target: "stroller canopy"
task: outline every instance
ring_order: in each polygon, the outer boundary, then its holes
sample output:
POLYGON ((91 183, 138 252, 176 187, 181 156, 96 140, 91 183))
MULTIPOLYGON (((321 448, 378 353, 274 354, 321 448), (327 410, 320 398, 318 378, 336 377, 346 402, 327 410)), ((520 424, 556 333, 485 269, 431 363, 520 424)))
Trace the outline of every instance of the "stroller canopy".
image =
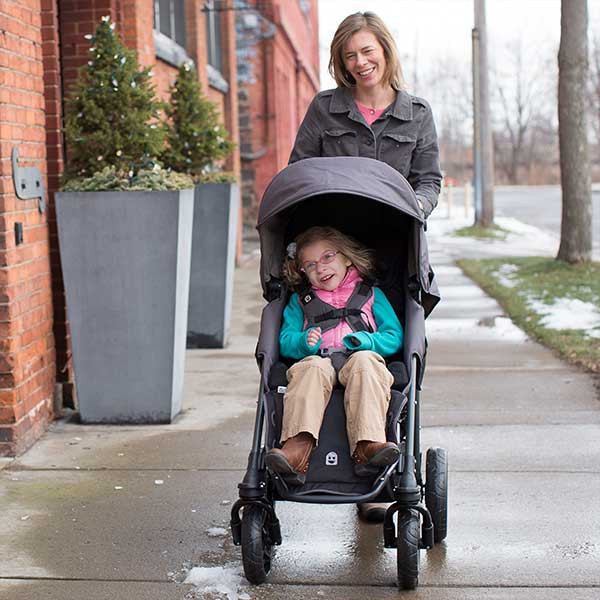
POLYGON ((400 173, 385 163, 374 159, 358 157, 320 157, 305 159, 292 164, 282 170, 274 177, 264 193, 260 206, 257 226, 260 232, 262 226, 273 216, 297 203, 316 195, 337 193, 363 197, 386 204, 422 222, 422 218, 413 189, 400 173))
MULTIPOLYGON (((270 280, 281 278, 281 266, 286 244, 290 241, 289 236, 290 223, 295 219, 301 206, 309 201, 311 208, 335 199, 332 211, 342 215, 351 200, 353 205, 363 205, 366 213, 372 212, 373 203, 381 207, 386 207, 386 214, 408 223, 410 257, 408 269, 418 280, 425 295, 423 304, 427 315, 440 298, 429 264, 423 218, 413 189, 400 173, 385 163, 372 159, 360 157, 318 157, 301 160, 286 167, 273 178, 263 196, 259 209, 257 226, 261 245, 261 281, 266 298, 270 280)), ((347 218, 361 220, 361 215, 347 218)))

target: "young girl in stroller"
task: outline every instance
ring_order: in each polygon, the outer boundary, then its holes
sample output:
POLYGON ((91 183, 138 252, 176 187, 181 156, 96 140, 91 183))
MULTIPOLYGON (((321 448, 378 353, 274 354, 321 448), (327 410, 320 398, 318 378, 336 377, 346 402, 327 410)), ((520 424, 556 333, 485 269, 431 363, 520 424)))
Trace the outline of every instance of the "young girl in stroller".
POLYGON ((393 378, 383 358, 398 353, 402 346, 403 330, 397 316, 383 292, 372 284, 373 267, 371 253, 354 239, 331 227, 314 226, 302 233, 288 247, 283 271, 289 289, 294 290, 284 310, 279 340, 281 356, 297 360, 287 371, 288 384, 283 403, 282 447, 269 450, 266 456, 266 465, 282 477, 288 485, 300 485, 304 483, 311 452, 317 443, 324 414, 337 378, 344 389, 344 405, 349 448, 355 463, 382 466, 396 462, 401 454, 397 444, 386 440, 385 428, 393 378))

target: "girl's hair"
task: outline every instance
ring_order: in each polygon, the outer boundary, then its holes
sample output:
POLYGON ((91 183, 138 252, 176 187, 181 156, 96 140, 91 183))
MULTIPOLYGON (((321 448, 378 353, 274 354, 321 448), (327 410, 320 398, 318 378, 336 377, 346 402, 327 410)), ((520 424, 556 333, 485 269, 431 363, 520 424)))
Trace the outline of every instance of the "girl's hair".
POLYGON ((346 17, 339 25, 333 38, 330 49, 329 71, 339 87, 354 87, 356 83, 355 78, 346 70, 343 59, 345 45, 354 34, 361 30, 366 30, 373 33, 382 47, 386 61, 386 67, 383 80, 397 91, 402 90, 405 86, 398 51, 393 37, 381 18, 371 12, 357 12, 346 17))
POLYGON ((363 277, 370 278, 374 269, 372 253, 355 239, 342 233, 334 228, 326 226, 314 226, 297 236, 295 240, 295 247, 285 258, 283 265, 283 276, 290 290, 297 290, 309 284, 306 276, 301 270, 300 254, 305 247, 317 242, 324 241, 329 242, 332 246, 346 257, 363 277))

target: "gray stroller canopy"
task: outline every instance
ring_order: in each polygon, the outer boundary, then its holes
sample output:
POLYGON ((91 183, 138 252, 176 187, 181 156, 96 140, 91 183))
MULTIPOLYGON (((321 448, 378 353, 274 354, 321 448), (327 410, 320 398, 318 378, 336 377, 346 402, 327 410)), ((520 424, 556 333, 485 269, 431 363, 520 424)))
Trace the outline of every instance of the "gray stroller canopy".
POLYGON ((320 196, 327 197, 337 196, 357 199, 364 198, 366 203, 375 203, 386 206, 398 215, 399 219, 409 220, 409 273, 415 275, 424 294, 423 305, 427 315, 439 299, 439 293, 429 263, 424 228, 424 221, 413 189, 401 174, 385 163, 373 159, 358 157, 318 157, 301 160, 286 167, 273 178, 263 196, 259 209, 257 226, 261 247, 261 282, 266 295, 269 282, 274 278, 280 279, 286 240, 286 231, 295 208, 305 201, 314 200, 320 196))

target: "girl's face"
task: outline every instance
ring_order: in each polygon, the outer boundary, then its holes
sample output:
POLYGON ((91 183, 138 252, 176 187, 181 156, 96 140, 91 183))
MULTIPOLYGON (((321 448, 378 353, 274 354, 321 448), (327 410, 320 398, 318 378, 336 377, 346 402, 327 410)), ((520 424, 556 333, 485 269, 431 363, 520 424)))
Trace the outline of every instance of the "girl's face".
POLYGON ((351 36, 343 50, 343 58, 344 64, 347 70, 355 79, 357 88, 367 91, 383 84, 383 80, 387 64, 385 57, 383 48, 373 33, 367 29, 362 29, 351 36))
POLYGON ((302 271, 304 272, 313 288, 331 291, 337 288, 341 283, 345 277, 348 269, 351 265, 351 261, 340 252, 329 242, 325 240, 321 240, 305 246, 299 251, 299 260, 302 271))

